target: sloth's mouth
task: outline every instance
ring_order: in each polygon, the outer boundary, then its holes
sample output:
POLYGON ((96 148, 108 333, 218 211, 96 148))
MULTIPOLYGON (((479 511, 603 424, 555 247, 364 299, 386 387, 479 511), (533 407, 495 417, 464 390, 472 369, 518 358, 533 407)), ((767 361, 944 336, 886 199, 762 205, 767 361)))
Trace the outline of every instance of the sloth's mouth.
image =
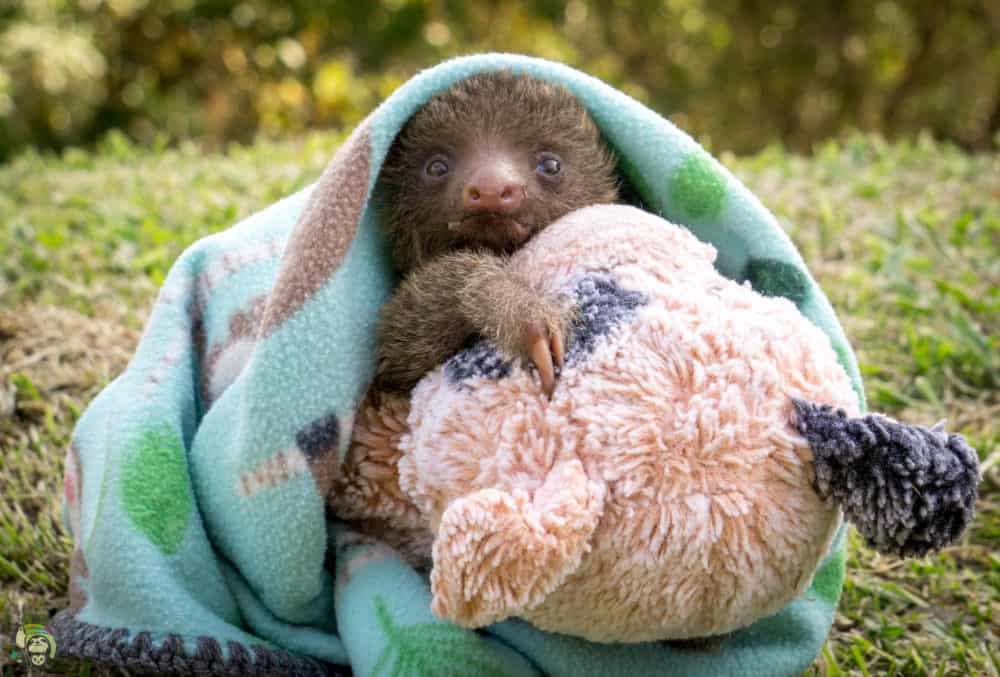
POLYGON ((459 220, 450 222, 448 226, 450 231, 469 243, 486 247, 497 252, 510 253, 524 244, 533 233, 534 227, 506 214, 488 212, 466 216, 459 220))

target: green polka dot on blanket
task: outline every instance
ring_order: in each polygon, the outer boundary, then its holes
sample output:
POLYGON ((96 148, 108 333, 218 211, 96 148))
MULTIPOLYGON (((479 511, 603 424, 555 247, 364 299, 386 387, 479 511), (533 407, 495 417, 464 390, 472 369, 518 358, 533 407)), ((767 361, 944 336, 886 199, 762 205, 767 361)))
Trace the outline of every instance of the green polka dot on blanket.
POLYGON ((713 217, 720 211, 726 197, 726 182, 713 166, 706 155, 697 151, 691 153, 676 170, 670 178, 667 193, 674 211, 680 216, 687 218, 713 217))
POLYGON ((173 430, 166 426, 149 428, 131 456, 125 459, 122 477, 122 495, 126 512, 136 527, 166 555, 174 554, 181 542, 193 507, 182 443, 173 430))
POLYGON ((830 627, 844 574, 843 527, 806 593, 774 615, 738 632, 716 652, 692 652, 659 643, 600 644, 540 631, 522 620, 509 620, 473 633, 432 616, 428 582, 387 548, 327 521, 324 496, 330 485, 323 459, 345 452, 355 407, 373 373, 373 325, 396 281, 369 197, 386 152, 402 125, 426 100, 458 80, 488 69, 509 68, 565 85, 584 103, 621 159, 620 168, 648 210, 685 227, 718 250, 717 270, 766 294, 784 296, 828 336, 863 405, 863 391, 854 355, 828 302, 777 221, 745 187, 683 131, 622 93, 565 65, 515 55, 487 54, 449 60, 412 78, 358 125, 315 184, 192 246, 175 263, 163 285, 132 363, 89 405, 74 433, 66 505, 75 544, 70 607, 52 621, 61 653, 172 673, 325 674, 350 665, 356 675, 422 674, 779 675, 797 675, 813 661, 830 627))

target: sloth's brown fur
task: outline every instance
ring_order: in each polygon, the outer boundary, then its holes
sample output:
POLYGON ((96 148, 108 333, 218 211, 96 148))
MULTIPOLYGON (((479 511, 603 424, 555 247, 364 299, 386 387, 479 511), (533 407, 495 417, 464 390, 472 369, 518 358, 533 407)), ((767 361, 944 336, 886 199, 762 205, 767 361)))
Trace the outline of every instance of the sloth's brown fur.
POLYGON ((462 217, 459 183, 463 174, 442 182, 427 181, 423 171, 428 158, 437 153, 447 154, 461 168, 477 161, 482 153, 496 151, 523 167, 524 203, 517 215, 520 222, 530 225, 532 235, 570 211, 592 204, 614 202, 618 199, 615 160, 586 109, 565 89, 528 76, 499 71, 478 75, 458 83, 432 99, 409 120, 390 149, 377 186, 396 267, 405 278, 384 309, 379 329, 377 386, 407 391, 428 371, 458 351, 475 335, 490 338, 510 358, 525 357, 525 327, 531 323, 549 333, 565 337, 571 326, 573 310, 563 299, 546 298, 507 267, 506 251, 484 249, 483 244, 456 234, 447 226, 462 217), (535 158, 544 151, 558 154, 564 167, 557 180, 545 180, 534 173, 535 158))

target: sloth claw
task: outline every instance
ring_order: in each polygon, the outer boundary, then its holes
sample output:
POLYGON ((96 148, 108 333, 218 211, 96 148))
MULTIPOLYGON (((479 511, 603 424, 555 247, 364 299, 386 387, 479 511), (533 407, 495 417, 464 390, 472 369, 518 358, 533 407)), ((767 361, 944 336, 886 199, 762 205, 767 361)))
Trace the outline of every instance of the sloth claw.
POLYGON ((528 356, 538 372, 541 381, 542 389, 547 398, 551 398, 556 382, 556 370, 562 366, 564 355, 564 346, 563 339, 559 332, 552 332, 540 322, 529 322, 525 325, 524 340, 528 356))

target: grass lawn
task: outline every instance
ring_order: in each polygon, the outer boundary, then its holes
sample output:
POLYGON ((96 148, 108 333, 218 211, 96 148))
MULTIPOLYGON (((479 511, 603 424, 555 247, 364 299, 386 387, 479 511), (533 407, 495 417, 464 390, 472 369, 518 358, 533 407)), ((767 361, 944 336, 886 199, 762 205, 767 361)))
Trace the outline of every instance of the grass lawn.
MULTIPOLYGON (((778 216, 831 299, 859 355, 871 409, 927 426, 945 417, 950 430, 964 433, 981 453, 985 469, 976 521, 961 543, 936 556, 907 561, 875 555, 852 536, 847 583, 832 634, 811 674, 1000 675, 1000 158, 1000 154, 974 155, 927 141, 891 146, 876 138, 858 137, 819 147, 811 157, 794 156, 774 147, 752 157, 722 158, 778 216)), ((292 141, 231 148, 225 154, 205 155, 191 145, 172 150, 135 148, 111 135, 97 153, 67 152, 61 157, 26 155, 0 168, 0 503, 0 646, 7 646, 17 622, 40 622, 67 603, 68 541, 59 522, 63 455, 73 424, 88 401, 126 365, 156 291, 173 259, 192 241, 226 226, 315 179, 342 135, 321 132, 292 141)))

